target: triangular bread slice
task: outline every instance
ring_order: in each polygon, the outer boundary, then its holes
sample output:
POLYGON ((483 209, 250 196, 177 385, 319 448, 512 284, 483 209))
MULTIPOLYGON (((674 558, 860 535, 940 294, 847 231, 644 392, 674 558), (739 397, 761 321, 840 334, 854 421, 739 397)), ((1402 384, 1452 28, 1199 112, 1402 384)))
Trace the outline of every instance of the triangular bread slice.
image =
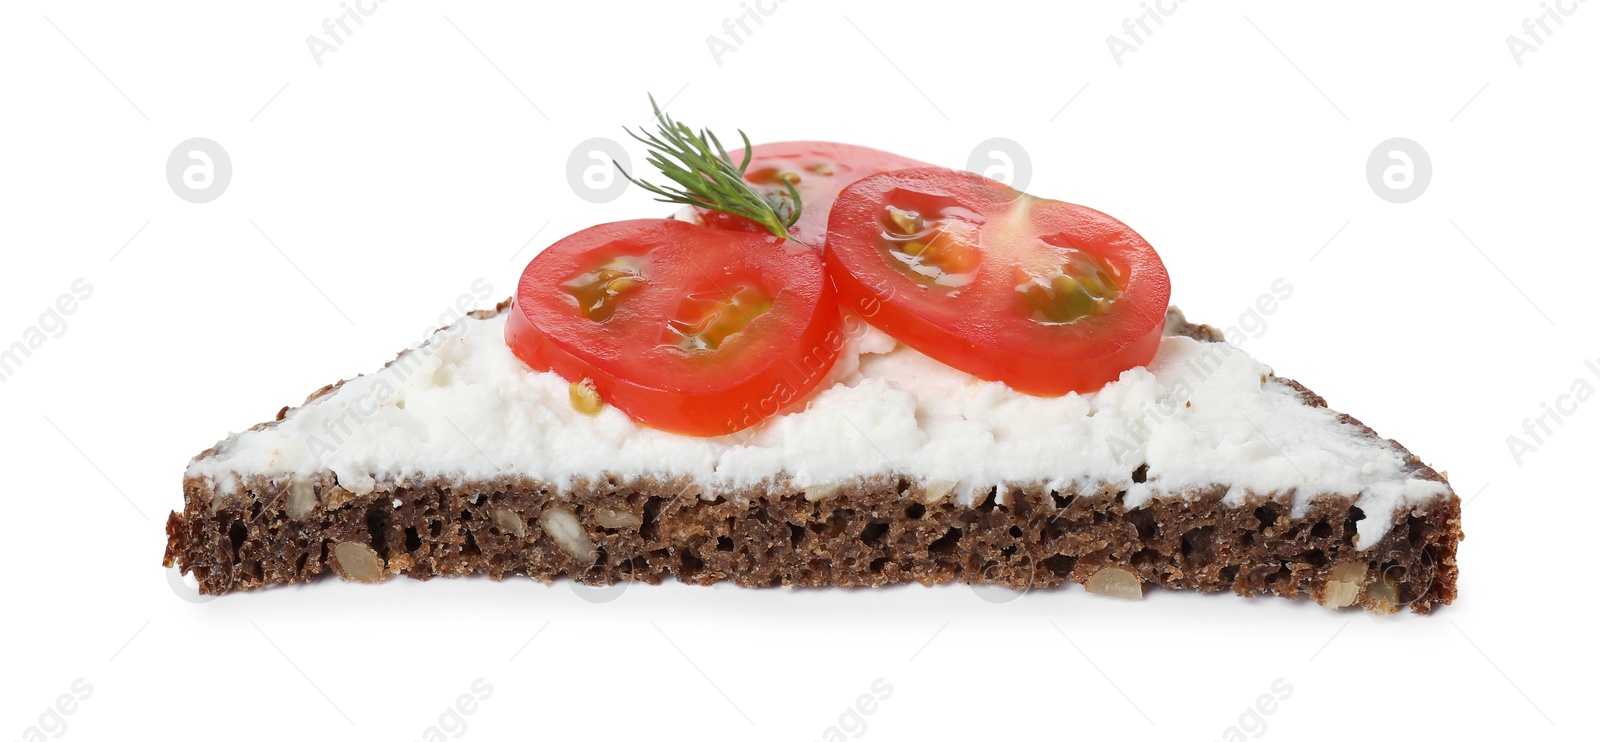
POLYGON ((1455 598, 1461 503, 1442 475, 1297 383, 1275 375, 1208 326, 1191 324, 1174 308, 1157 359, 1094 394, 1032 398, 949 369, 857 321, 831 377, 803 408, 768 417, 740 435, 695 439, 639 427, 611 407, 590 416, 575 410, 568 382, 524 367, 502 342, 508 303, 467 316, 372 374, 323 388, 273 420, 229 437, 191 461, 184 478, 184 508, 169 517, 165 563, 193 574, 208 595, 309 580, 331 571, 353 581, 481 574, 606 584, 624 580, 810 587, 962 582, 1039 589, 1075 581, 1098 593, 1138 598, 1146 587, 1312 598, 1327 606, 1426 612, 1455 598))

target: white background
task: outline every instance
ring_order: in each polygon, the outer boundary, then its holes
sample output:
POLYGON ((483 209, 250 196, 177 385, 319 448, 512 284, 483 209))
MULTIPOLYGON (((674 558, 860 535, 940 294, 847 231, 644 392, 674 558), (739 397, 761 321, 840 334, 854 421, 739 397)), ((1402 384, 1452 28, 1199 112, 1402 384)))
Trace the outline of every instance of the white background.
POLYGON ((81 277, 94 292, 0 388, 10 582, 0 672, 0 733, 19 740, 36 724, 74 739, 168 737, 419 739, 481 677, 494 693, 448 729, 467 738, 823 739, 834 725, 867 739, 1035 738, 1222 739, 1243 719, 1245 737, 1296 739, 1466 734, 1565 740, 1594 733, 1591 546, 1600 401, 1585 401, 1518 465, 1506 440, 1579 381, 1600 387, 1583 360, 1600 358, 1594 323, 1598 6, 1583 3, 1519 65, 1506 44, 1541 3, 1184 3, 1118 64, 1106 44, 1143 5, 783 3, 719 61, 706 45, 742 3, 464 4, 387 1, 318 65, 307 46, 339 1, 273 4, 7 2, 0 28, 4 141, 0 200, 0 347, 19 339, 81 277), (1466 505, 1459 602, 1426 617, 1329 612, 1310 602, 1151 592, 1142 604, 1097 598, 1076 587, 997 603, 966 587, 804 592, 646 585, 602 596, 525 580, 392 580, 376 588, 333 582, 187 602, 160 567, 166 511, 181 507, 180 474, 190 456, 328 382, 369 370, 415 340, 479 277, 507 296, 528 257, 558 237, 598 222, 664 213, 636 189, 600 206, 578 198, 568 184, 566 160, 578 142, 645 122, 647 90, 685 121, 762 140, 839 139, 962 168, 978 142, 1000 136, 1022 144, 1032 164, 1031 192, 1099 207, 1133 225, 1159 249, 1174 279, 1173 301, 1195 319, 1229 326, 1281 277, 1295 289, 1246 348, 1447 472, 1466 505), (1379 199, 1365 179, 1368 153, 1389 137, 1410 137, 1431 155, 1433 178, 1420 199, 1399 206, 1379 199), (164 169, 176 143, 198 135, 225 146, 235 171, 222 197, 198 206, 176 197, 164 169), (880 677, 894 691, 860 720, 845 713, 880 677), (1280 679, 1294 690, 1268 714, 1245 712, 1280 679), (79 677, 94 689, 68 713, 48 711, 79 677))

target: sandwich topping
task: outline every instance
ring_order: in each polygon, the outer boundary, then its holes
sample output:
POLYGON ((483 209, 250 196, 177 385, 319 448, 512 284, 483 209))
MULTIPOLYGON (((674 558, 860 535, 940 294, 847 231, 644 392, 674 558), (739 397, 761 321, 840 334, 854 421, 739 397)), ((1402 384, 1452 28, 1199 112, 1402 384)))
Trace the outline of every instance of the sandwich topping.
POLYGON ((976 174, 936 167, 878 150, 826 142, 792 142, 754 148, 740 131, 743 148, 728 151, 715 134, 678 123, 656 108, 658 131, 632 135, 650 149, 648 161, 670 184, 627 178, 664 201, 690 207, 693 220, 645 219, 598 225, 561 239, 531 260, 519 284, 505 329, 508 346, 528 366, 582 385, 641 425, 688 436, 725 436, 802 405, 829 375, 844 343, 841 314, 862 320, 937 362, 1025 394, 1049 397, 1094 391, 1152 360, 1160 344, 1171 284, 1155 249, 1127 225, 1094 209, 1030 195, 976 174))

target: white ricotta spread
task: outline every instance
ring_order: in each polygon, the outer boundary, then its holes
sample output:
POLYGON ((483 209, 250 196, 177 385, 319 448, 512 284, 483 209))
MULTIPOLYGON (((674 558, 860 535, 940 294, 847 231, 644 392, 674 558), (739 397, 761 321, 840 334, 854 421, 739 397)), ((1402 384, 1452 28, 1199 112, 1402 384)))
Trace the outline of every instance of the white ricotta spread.
POLYGON ((554 374, 532 372, 505 346, 503 314, 488 319, 464 318, 381 371, 358 378, 294 411, 276 425, 238 434, 189 466, 188 475, 212 479, 221 493, 245 473, 278 477, 332 471, 342 486, 364 495, 380 481, 418 475, 469 478, 523 475, 562 486, 600 476, 691 476, 711 494, 775 481, 818 492, 861 476, 897 474, 950 483, 964 505, 1008 483, 1097 486, 1108 481, 1126 489, 1124 507, 1135 508, 1155 495, 1214 485, 1228 486, 1227 504, 1239 503, 1251 494, 1292 493, 1294 514, 1301 515, 1319 494, 1359 494, 1358 548, 1369 548, 1387 532, 1394 508, 1448 492, 1443 483, 1410 478, 1398 448, 1367 436, 1326 409, 1309 407, 1289 386, 1268 377, 1271 370, 1232 345, 1168 336, 1150 366, 1132 369, 1096 393, 1048 398, 1025 395, 952 369, 852 318, 849 340, 830 377, 803 409, 771 418, 732 437, 694 438, 644 428, 609 406, 592 418, 571 409, 568 383, 554 374), (1143 484, 1130 475, 1145 465, 1143 484))

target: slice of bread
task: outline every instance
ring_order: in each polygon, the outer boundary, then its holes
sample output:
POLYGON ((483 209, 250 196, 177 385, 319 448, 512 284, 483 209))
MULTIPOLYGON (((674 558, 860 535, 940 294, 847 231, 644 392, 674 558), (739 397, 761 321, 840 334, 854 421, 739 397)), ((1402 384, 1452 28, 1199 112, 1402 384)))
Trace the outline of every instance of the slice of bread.
MULTIPOLYGON (((1303 408, 1323 411, 1339 429, 1340 442, 1379 452, 1398 461, 1392 480, 1349 491, 1319 489, 1311 476, 1263 491, 1226 481, 1167 484, 1157 464, 1131 466, 1125 477, 1074 477, 1074 461, 1061 460, 1051 478, 957 489, 955 483, 886 463, 822 485, 778 470, 756 482, 712 483, 693 473, 596 470, 551 481, 516 460, 493 462, 480 444, 470 446, 493 467, 462 471, 428 460, 389 462, 355 483, 348 456, 326 466, 282 462, 285 446, 306 446, 305 431, 284 426, 300 411, 338 398, 346 382, 319 389, 303 407, 223 441, 194 459, 184 480, 185 509, 170 514, 165 562, 195 576, 205 594, 308 581, 328 572, 367 583, 398 574, 418 578, 479 574, 606 584, 627 580, 657 583, 669 576, 694 585, 728 580, 743 586, 879 586, 908 582, 993 584, 1024 591, 1082 582, 1092 591, 1133 598, 1149 584, 1174 589, 1313 597, 1327 606, 1426 612, 1455 598, 1461 503, 1441 474, 1352 418, 1328 411, 1322 398, 1289 379, 1262 375, 1262 393, 1291 394, 1303 408), (241 447, 258 446, 265 430, 275 436, 271 457, 240 456, 241 447), (1402 484, 1411 486, 1406 496, 1373 498, 1402 484)), ((1190 323, 1172 309, 1166 334, 1204 343, 1224 342, 1215 328, 1190 323)), ((508 309, 504 304, 462 322, 493 322, 508 309)), ((1276 453, 1309 461, 1322 452, 1290 449, 1276 453)), ((729 438, 718 451, 754 444, 729 438)), ((545 426, 537 435, 559 437, 564 430, 545 426)), ((470 445, 473 432, 450 422, 470 445)), ((413 348, 391 363, 404 365, 413 348)))

